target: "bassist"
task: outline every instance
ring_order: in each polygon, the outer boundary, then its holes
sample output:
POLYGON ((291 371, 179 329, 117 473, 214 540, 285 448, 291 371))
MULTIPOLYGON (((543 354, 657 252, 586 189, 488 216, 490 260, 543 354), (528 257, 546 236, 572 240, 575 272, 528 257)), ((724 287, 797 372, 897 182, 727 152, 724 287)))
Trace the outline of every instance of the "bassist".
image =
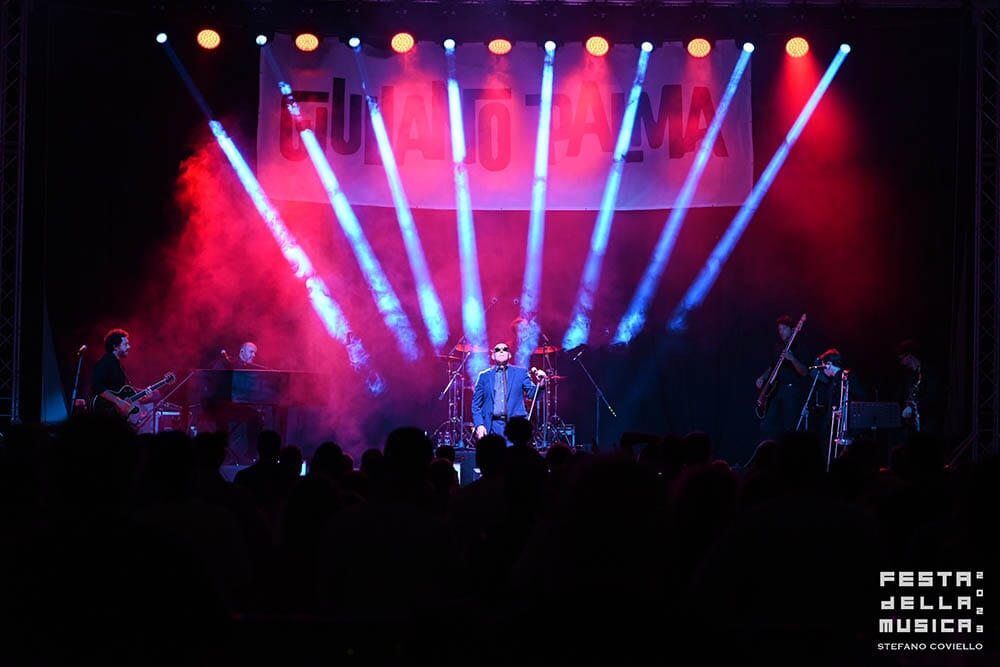
MULTIPOLYGON (((796 351, 799 347, 797 337, 787 352, 774 380, 773 394, 768 404, 760 425, 761 439, 776 439, 786 432, 794 431, 800 414, 804 395, 801 379, 807 375, 809 369, 797 358, 796 351)), ((792 336, 795 324, 791 317, 784 315, 776 319, 778 337, 772 359, 776 360, 792 336)), ((756 380, 756 389, 761 390, 772 374, 773 367, 769 367, 756 380)))

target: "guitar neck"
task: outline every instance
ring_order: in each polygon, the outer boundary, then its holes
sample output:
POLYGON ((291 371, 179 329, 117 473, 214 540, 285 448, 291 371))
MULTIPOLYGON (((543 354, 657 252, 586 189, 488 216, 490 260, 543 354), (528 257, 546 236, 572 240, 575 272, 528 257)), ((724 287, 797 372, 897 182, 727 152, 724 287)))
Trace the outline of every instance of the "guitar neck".
POLYGON ((165 377, 165 378, 130 396, 127 400, 132 403, 134 403, 159 388, 173 381, 173 377, 165 377))

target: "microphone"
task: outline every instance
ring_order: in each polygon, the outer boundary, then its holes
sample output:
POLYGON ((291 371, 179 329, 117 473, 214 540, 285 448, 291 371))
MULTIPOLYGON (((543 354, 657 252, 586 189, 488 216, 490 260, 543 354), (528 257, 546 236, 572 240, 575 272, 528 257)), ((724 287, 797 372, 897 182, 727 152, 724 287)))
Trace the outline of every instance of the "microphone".
POLYGON ((231 358, 230 357, 226 350, 224 348, 220 350, 221 356, 226 359, 227 362, 231 362, 231 358))
POLYGON ((531 373, 535 374, 543 378, 547 377, 547 374, 543 371, 539 369, 536 367, 531 367, 530 369, 531 373))
POLYGON ((78 355, 82 355, 81 354, 88 349, 88 345, 84 344, 79 347, 79 348, 77 352, 78 355))
POLYGON ((821 370, 826 368, 825 364, 820 364, 822 365, 815 365, 808 367, 808 370, 821 370))

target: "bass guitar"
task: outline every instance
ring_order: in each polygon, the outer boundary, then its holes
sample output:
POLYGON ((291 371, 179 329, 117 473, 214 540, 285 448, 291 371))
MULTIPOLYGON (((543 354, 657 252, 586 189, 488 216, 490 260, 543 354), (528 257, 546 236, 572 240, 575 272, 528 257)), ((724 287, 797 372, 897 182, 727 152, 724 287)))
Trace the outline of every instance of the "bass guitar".
POLYGON ((175 373, 169 372, 159 381, 139 391, 127 384, 117 391, 110 392, 117 397, 129 403, 129 411, 123 414, 116 404, 100 395, 93 396, 91 408, 94 414, 107 415, 114 415, 127 417, 139 411, 139 401, 161 387, 176 381, 175 373))
POLYGON ((766 414, 769 402, 776 390, 777 386, 776 381, 778 373, 795 338, 806 321, 806 314, 803 313, 794 329, 786 342, 785 346, 773 367, 767 381, 762 386, 757 396, 755 403, 755 413, 759 419, 764 419, 766 414))

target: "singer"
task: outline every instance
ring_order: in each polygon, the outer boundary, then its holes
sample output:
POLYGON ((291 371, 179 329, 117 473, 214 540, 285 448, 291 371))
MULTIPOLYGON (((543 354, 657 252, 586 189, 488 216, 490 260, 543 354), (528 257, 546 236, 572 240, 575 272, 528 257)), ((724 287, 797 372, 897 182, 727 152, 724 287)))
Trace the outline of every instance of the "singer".
POLYGON ((501 342, 493 346, 491 358, 495 365, 479 374, 472 400, 472 414, 475 427, 475 436, 477 440, 490 433, 503 436, 507 421, 514 417, 526 417, 525 398, 534 399, 536 393, 541 391, 546 379, 544 373, 538 373, 538 384, 532 380, 532 375, 526 368, 510 365, 511 353, 509 344, 501 342))

